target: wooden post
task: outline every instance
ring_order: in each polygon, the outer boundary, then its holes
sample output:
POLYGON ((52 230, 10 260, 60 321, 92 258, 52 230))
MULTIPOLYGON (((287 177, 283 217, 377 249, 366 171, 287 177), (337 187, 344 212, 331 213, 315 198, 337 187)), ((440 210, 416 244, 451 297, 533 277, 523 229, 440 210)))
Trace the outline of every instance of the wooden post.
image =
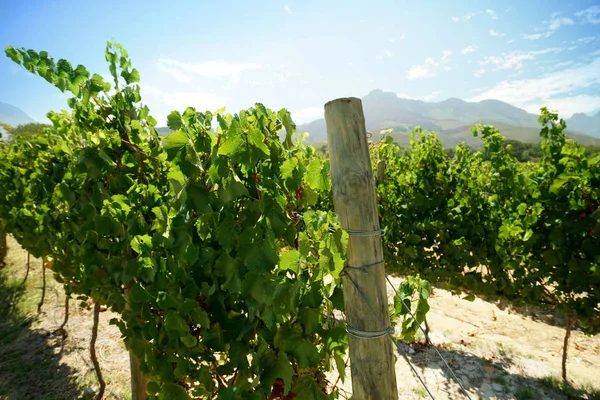
MULTIPOLYGON (((325 115, 330 161, 334 207, 343 229, 357 231, 376 231, 380 229, 374 180, 370 159, 365 123, 361 100, 357 98, 342 98, 325 103, 325 115)), ((386 335, 375 338, 365 338, 349 335, 349 345, 353 399, 394 400, 398 398, 392 340, 386 335)), ((367 269, 367 273, 349 268, 343 278, 345 312, 347 324, 357 330, 372 332, 380 331, 389 326, 389 319, 384 264, 380 264, 367 269), (369 305, 365 301, 352 282, 356 283, 369 305), (372 314, 369 304, 377 315, 372 314)), ((383 258, 382 242, 380 235, 364 236, 350 235, 348 246, 348 266, 359 267, 381 262, 383 258)))
MULTIPOLYGON (((147 400, 148 396, 147 387, 149 380, 143 373, 140 366, 140 362, 138 358, 133 354, 132 350, 129 350, 130 365, 131 385, 131 400, 147 400)), ((129 301, 130 302, 129 296, 130 288, 125 289, 126 308, 130 309, 129 301)))
POLYGON ((5 264, 5 259, 7 255, 7 235, 3 227, 2 222, 1 220, 0 222, 0 267, 3 267, 5 264))

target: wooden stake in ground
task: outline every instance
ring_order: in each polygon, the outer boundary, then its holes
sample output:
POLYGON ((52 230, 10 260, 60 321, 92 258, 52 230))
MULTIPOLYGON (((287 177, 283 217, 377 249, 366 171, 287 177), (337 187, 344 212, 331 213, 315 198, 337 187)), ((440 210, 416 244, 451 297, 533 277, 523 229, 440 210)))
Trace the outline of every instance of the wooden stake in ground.
POLYGON ((41 309, 44 303, 46 288, 46 259, 42 257, 42 279, 43 277, 42 286, 42 293, 41 298, 39 304, 38 302, 37 313, 39 314, 41 313, 41 309))
MULTIPOLYGON (((147 387, 149 380, 143 373, 140 366, 140 362, 138 358, 133 354, 132 350, 129 350, 130 362, 131 384, 131 388, 132 392, 131 399, 134 400, 146 400, 148 397, 147 391, 147 387)), ((126 287, 125 292, 126 308, 130 310, 130 298, 129 300, 130 289, 126 287)))
POLYGON ((0 221, 0 267, 3 267, 5 264, 5 260, 7 253, 8 250, 7 245, 7 236, 6 232, 3 227, 2 223, 0 221))
MULTIPOLYGON (((343 229, 359 232, 371 232, 380 230, 374 179, 369 153, 365 123, 361 100, 357 98, 342 98, 325 103, 325 115, 329 153, 330 157, 334 207, 343 229)), ((390 325, 389 318, 385 278, 381 237, 377 235, 357 235, 352 234, 349 239, 348 248, 348 265, 353 268, 375 264, 364 272, 356 269, 346 268, 346 274, 343 279, 345 312, 347 323, 350 327, 360 331, 371 332, 381 331, 390 325)), ((376 338, 363 338, 364 333, 358 333, 361 337, 350 335, 349 344, 353 399, 393 400, 398 399, 392 342, 387 334, 376 338)))

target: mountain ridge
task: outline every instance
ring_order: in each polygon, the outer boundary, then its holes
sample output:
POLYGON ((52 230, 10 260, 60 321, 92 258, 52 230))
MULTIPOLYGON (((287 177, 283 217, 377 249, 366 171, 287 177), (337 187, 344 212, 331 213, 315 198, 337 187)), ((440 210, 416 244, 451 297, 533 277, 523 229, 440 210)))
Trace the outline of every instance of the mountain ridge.
POLYGON ((29 123, 35 123, 36 121, 19 108, 10 104, 6 103, 0 102, 0 122, 10 125, 15 127, 19 125, 23 125, 29 123))
MULTIPOLYGON (((539 133, 541 128, 538 122, 539 116, 499 100, 490 99, 477 102, 469 102, 455 97, 436 102, 429 102, 399 97, 394 93, 375 89, 362 98, 367 131, 374 133, 389 129, 393 130, 391 134, 399 143, 408 143, 413 128, 418 125, 425 130, 436 132, 445 146, 454 146, 461 142, 477 147, 481 145, 481 139, 471 135, 471 127, 480 122, 497 127, 505 137, 525 142, 537 142, 541 140, 539 133)), ((583 121, 580 125, 586 127, 585 132, 571 128, 567 119, 568 135, 583 144, 600 145, 600 131, 597 136, 589 126, 594 124, 594 118, 600 119, 600 112, 592 118, 592 122, 585 118, 577 117, 583 121)), ((326 131, 324 119, 319 119, 306 124, 299 125, 297 131, 310 133, 308 141, 312 143, 326 142, 326 131)))

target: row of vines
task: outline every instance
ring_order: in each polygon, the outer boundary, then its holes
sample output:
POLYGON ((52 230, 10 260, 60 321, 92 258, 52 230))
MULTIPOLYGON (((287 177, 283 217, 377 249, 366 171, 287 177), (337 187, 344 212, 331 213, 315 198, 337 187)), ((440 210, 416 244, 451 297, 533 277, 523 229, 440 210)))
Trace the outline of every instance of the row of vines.
POLYGON ((63 60, 56 62, 46 53, 8 47, 5 52, 14 61, 72 96, 68 102, 71 112, 48 113, 54 127, 30 138, 16 137, 0 149, 0 219, 3 226, 31 255, 42 258, 70 297, 94 303, 96 316, 101 303, 120 315, 111 322, 119 326, 127 346, 150 381, 147 387, 150 396, 162 399, 210 398, 227 399, 335 399, 337 392, 326 389, 325 372, 337 367, 344 374, 347 339, 345 328, 330 317, 333 310, 343 310, 343 298, 339 284, 344 263, 346 236, 332 213, 328 162, 314 149, 292 141, 295 127, 286 109, 274 112, 259 104, 236 115, 196 111, 192 108, 168 115, 168 126, 175 132, 165 139, 158 135, 148 108, 141 103, 139 76, 121 45, 108 43, 106 55, 113 83, 63 60))
MULTIPOLYGON (((340 274, 344 268, 347 237, 333 213, 328 158, 294 138, 295 126, 285 108, 276 113, 260 104, 236 114, 201 112, 191 108, 168 115, 168 125, 174 132, 165 139, 157 134, 156 123, 140 96, 139 75, 122 46, 109 42, 105 53, 113 83, 63 60, 55 62, 47 53, 7 47, 6 54, 14 61, 72 96, 68 102, 71 111, 47 114, 54 126, 43 134, 0 143, 0 225, 35 257, 41 257, 70 297, 106 305, 120 316, 111 322, 118 325, 132 354, 139 360, 152 398, 167 399, 207 398, 228 399, 337 399, 337 392, 328 388, 324 373, 335 368, 343 376, 348 343, 346 329, 329 316, 343 308, 340 274)), ((494 127, 477 125, 472 132, 483 137, 483 149, 475 153, 460 145, 450 159, 435 136, 416 129, 407 156, 390 139, 372 145, 372 156, 379 183, 377 189, 389 271, 417 275, 449 290, 528 304, 556 307, 567 316, 567 333, 576 324, 590 334, 600 331, 600 209, 600 158, 588 159, 579 146, 564 135, 565 122, 544 108, 541 115, 542 158, 539 163, 519 163, 494 127)), ((407 298, 421 291, 416 314, 421 322, 427 310, 428 282, 411 277, 400 291, 407 298)), ((394 319, 404 315, 402 337, 412 341, 419 327, 398 301, 392 311, 394 319)))
MULTIPOLYGON (((565 136, 565 121, 543 107, 540 118, 542 158, 539 163, 521 163, 512 155, 512 146, 504 144, 502 135, 492 126, 476 125, 472 130, 473 134, 482 137, 483 149, 475 152, 460 144, 453 157, 448 157, 435 134, 425 134, 417 128, 413 134, 409 155, 398 156, 401 149, 392 142, 390 137, 372 149, 372 157, 382 173, 378 190, 381 217, 387 232, 388 268, 402 274, 417 273, 432 283, 456 292, 467 291, 468 299, 476 296, 508 300, 513 304, 551 307, 566 317, 566 344, 572 328, 577 326, 589 335, 600 332, 600 157, 589 158, 584 155, 585 149, 565 136)), ((563 375, 566 379, 566 345, 563 352, 563 375)))

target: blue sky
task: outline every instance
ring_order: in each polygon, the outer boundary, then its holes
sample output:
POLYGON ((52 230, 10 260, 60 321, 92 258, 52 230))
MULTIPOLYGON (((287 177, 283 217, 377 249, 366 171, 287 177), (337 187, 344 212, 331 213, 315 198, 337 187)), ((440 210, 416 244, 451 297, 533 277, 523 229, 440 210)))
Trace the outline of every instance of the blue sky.
MULTIPOLYGON (((230 1, 44 0, 0 0, 0 44, 48 51, 55 59, 65 58, 74 64, 83 64, 91 71, 107 75, 109 70, 103 56, 106 42, 113 38, 124 45, 141 74, 143 100, 162 126, 170 110, 194 106, 203 110, 225 106, 230 113, 260 102, 273 109, 287 107, 298 124, 322 117, 324 102, 343 96, 362 97, 375 88, 392 91, 403 97, 434 101, 456 96, 471 102, 494 97, 536 113, 541 106, 549 106, 567 117, 576 112, 593 113, 600 109, 600 1, 381 1, 305 1, 284 0, 230 1)), ((67 109, 66 95, 18 67, 2 54, 0 58, 0 101, 17 106, 41 122, 49 110, 67 109)))

